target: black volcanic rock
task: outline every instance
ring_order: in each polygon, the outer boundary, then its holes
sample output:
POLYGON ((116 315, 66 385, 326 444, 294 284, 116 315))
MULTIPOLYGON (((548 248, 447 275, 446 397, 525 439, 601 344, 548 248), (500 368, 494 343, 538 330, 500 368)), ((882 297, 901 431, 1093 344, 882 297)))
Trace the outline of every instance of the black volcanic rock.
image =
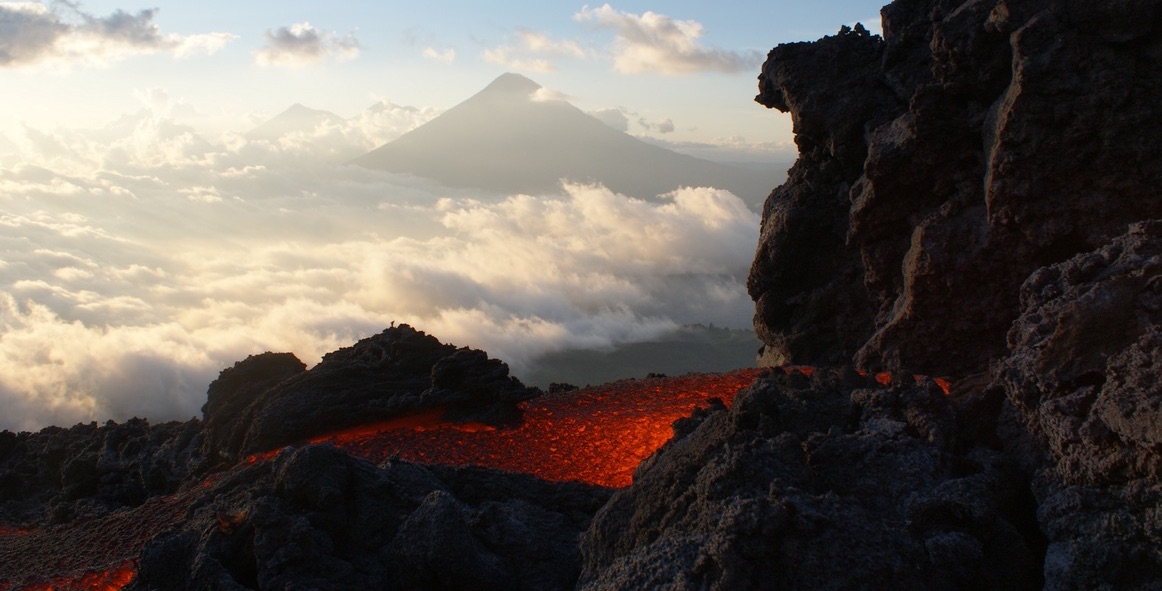
POLYGON ((574 483, 550 484, 531 477, 470 468, 428 467, 394 461, 378 467, 326 445, 312 445, 282 454, 271 462, 243 469, 206 493, 207 502, 197 505, 178 528, 157 537, 142 552, 138 576, 128 590, 277 589, 295 588, 416 590, 471 589, 565 590, 573 588, 579 573, 577 538, 599 506, 608 499, 609 491, 574 483))
POLYGON ((883 41, 853 29, 811 44, 783 45, 772 51, 760 77, 758 102, 792 113, 801 155, 788 180, 767 201, 758 252, 747 284, 756 303, 756 332, 767 345, 767 362, 822 363, 852 360, 869 369, 908 369, 936 375, 968 375, 1004 354, 1006 331, 1019 312, 1018 287, 1035 269, 1102 246, 1134 221, 1162 216, 1162 121, 1156 113, 1162 90, 1158 56, 1162 54, 1162 9, 1157 1, 1118 3, 970 1, 897 1, 883 9, 883 41))
POLYGON ((207 402, 202 408, 204 423, 203 429, 208 457, 233 456, 241 447, 249 425, 243 421, 243 413, 262 393, 276 384, 306 371, 306 366, 291 353, 267 353, 252 355, 221 372, 218 379, 211 383, 207 392, 207 402))
POLYGON ((677 153, 642 141, 610 127, 562 100, 539 100, 533 95, 542 87, 519 74, 503 74, 483 90, 434 119, 354 161, 364 167, 431 178, 450 186, 481 188, 506 193, 541 193, 558 191, 561 178, 576 182, 600 182, 615 191, 647 200, 685 186, 712 186, 729 190, 756 210, 771 186, 780 180, 781 171, 762 172, 713 162, 677 153))
POLYGON ((509 375, 507 366, 482 352, 440 343, 437 339, 405 324, 393 327, 346 348, 327 354, 317 366, 302 372, 302 364, 290 354, 253 356, 226 371, 210 386, 211 398, 204 409, 209 448, 223 457, 236 459, 242 455, 273 450, 329 431, 381 421, 421 409, 446 408, 450 419, 497 421, 513 419, 517 403, 540 394, 509 375))
POLYGON ((1011 355, 994 369, 996 383, 1016 408, 1025 427, 1042 443, 1046 458, 1035 477, 1040 519, 1050 541, 1045 573, 1052 588, 1154 588, 1162 578, 1162 521, 1157 512, 1162 503, 1162 293, 1162 221, 1132 225, 1130 232, 1103 248, 1037 271, 1024 283, 1021 294, 1023 312, 1008 334, 1011 355))
POLYGON ((675 589, 1027 589, 1040 581, 1040 536, 1030 517, 1019 481, 1014 482, 1000 452, 972 444, 958 428, 958 406, 930 382, 881 388, 869 379, 818 370, 812 376, 769 374, 736 398, 733 408, 707 414, 640 466, 633 485, 616 493, 582 538, 583 571, 579 588, 589 590, 660 588, 675 589))
POLYGON ((771 366, 804 359, 817 364, 844 364, 866 336, 871 317, 857 270, 851 268, 849 249, 845 243, 850 205, 847 195, 867 156, 866 132, 888 120, 903 107, 883 80, 879 70, 884 42, 860 27, 816 42, 781 45, 773 50, 762 70, 757 101, 767 106, 791 111, 800 157, 790 171, 788 181, 774 190, 764 205, 758 250, 748 281, 748 290, 756 302, 756 333, 766 345, 765 357, 771 366))
POLYGON ((153 425, 142 419, 133 419, 122 424, 79 424, 71 428, 50 427, 35 433, 0 432, 0 524, 35 526, 103 515, 128 507, 137 507, 149 498, 174 492, 203 466, 200 421, 172 422, 153 425))

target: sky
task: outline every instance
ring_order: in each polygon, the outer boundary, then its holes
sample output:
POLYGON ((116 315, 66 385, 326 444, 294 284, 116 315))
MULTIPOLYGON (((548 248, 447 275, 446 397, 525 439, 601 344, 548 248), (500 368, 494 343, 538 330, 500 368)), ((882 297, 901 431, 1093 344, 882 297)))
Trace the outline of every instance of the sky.
POLYGON ((482 348, 509 363, 518 376, 547 352, 649 340, 693 322, 748 329, 753 308, 743 285, 758 236, 758 217, 739 197, 714 187, 687 188, 661 197, 618 195, 600 185, 564 180, 557 191, 534 195, 490 194, 352 166, 349 160, 423 124, 508 72, 524 73, 552 93, 630 133, 710 158, 764 162, 794 158, 789 119, 753 103, 756 76, 766 52, 776 43, 814 39, 860 20, 878 32, 876 2, 755 2, 639 4, 346 2, 138 3, 124 2, 0 3, 0 230, 0 429, 20 430, 139 416, 162 421, 198 416, 208 383, 237 360, 265 351, 292 351, 311 366, 324 354, 402 321, 448 342, 482 348), (340 115, 319 125, 260 137, 246 132, 296 103, 340 115))
POLYGON ((0 3, 0 84, 8 90, 0 95, 0 131, 22 123, 37 126, 99 126, 134 108, 143 94, 158 88, 218 130, 240 130, 297 102, 351 118, 378 100, 419 107, 449 108, 506 71, 519 72, 568 97, 582 109, 626 108, 654 122, 672 121, 675 139, 707 141, 740 136, 755 142, 790 141, 789 124, 754 104, 755 78, 766 52, 777 43, 813 39, 835 32, 840 25, 861 21, 877 31, 880 2, 864 0, 822 2, 764 1, 586 4, 555 2, 358 2, 348 1, 148 2, 104 1, 79 3, 0 3))

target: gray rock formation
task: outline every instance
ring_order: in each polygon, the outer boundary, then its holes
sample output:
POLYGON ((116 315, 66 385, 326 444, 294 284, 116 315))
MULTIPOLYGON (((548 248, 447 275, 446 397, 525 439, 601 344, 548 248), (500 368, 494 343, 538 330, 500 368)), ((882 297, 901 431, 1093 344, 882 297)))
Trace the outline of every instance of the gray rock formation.
POLYGON ((1021 289, 1022 313, 1008 334, 1011 355, 995 368, 995 383, 1014 404, 1025 427, 1043 444, 1043 456, 1035 481, 1041 522, 1050 542, 1045 570, 1050 589, 1150 588, 1162 581, 1162 520, 1156 509, 1162 505, 1162 316, 1162 221, 1132 225, 1130 232, 1101 249, 1034 272, 1021 289))

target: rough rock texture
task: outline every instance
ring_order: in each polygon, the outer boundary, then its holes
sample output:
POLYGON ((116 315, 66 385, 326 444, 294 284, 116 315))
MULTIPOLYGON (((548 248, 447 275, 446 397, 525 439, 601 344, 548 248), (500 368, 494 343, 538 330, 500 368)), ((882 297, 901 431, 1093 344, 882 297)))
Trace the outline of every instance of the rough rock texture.
POLYGON ((492 421, 510 420, 517 416, 516 404, 540 394, 540 390, 526 387, 508 373, 508 366, 480 351, 443 344, 434 337, 403 324, 326 355, 318 365, 306 372, 293 354, 268 354, 250 357, 228 369, 210 386, 208 401, 203 410, 207 427, 207 447, 215 454, 231 460, 250 453, 269 451, 328 431, 385 420, 407 412, 428 408, 448 408, 450 418, 492 421))
POLYGON ((1040 519, 1050 539, 1046 573, 1053 589, 1146 588, 1162 580, 1162 451, 1162 221, 1135 224, 1128 233, 1104 248, 1037 271, 1024 283, 1021 293, 1023 312, 1008 334, 1011 355, 995 369, 996 384, 1016 407, 1027 429, 1043 444, 1047 459, 1036 480, 1040 519))
POLYGON ((1019 312, 1018 287, 1033 270, 1100 247, 1136 221, 1162 215, 1162 120, 1155 112, 1162 93, 1162 1, 1123 2, 954 0, 899 0, 882 11, 883 40, 856 28, 814 43, 781 45, 771 52, 760 77, 758 102, 791 113, 801 155, 786 183, 769 196, 748 287, 756 303, 756 332, 766 344, 765 363, 855 363, 868 369, 907 370, 936 375, 964 375, 978 372, 1005 352, 1005 333, 1019 312))
POLYGON ((748 287, 756 302, 756 332, 765 343, 762 363, 839 364, 953 377, 958 430, 1013 466, 1008 486, 1032 491, 1037 525, 1048 539, 1042 572, 1047 589, 1157 589, 1162 581, 1162 484, 1162 394, 1157 385, 1162 374, 1159 278, 1162 223, 1162 176, 1162 0, 1099 2, 1032 0, 898 0, 882 9, 883 40, 855 28, 810 44, 788 44, 773 49, 759 79, 759 103, 791 113, 801 154, 787 182, 768 198, 748 287))
POLYGON ((138 506, 150 497, 172 493, 202 466, 201 441, 201 423, 195 420, 183 423, 174 422, 152 425, 140 418, 121 424, 79 424, 71 428, 50 427, 36 433, 0 432, 0 524, 36 526, 102 515, 126 507, 138 506))
POLYGON ((584 563, 580 589, 864 589, 890 587, 894 589, 1007 589, 1036 587, 1040 579, 1041 539, 1029 513, 1027 494, 1007 471, 1001 454, 964 438, 972 432, 958 426, 958 408, 931 382, 881 388, 868 379, 817 370, 813 376, 770 374, 739 396, 731 409, 704 414, 700 424, 679 427, 685 435, 675 439, 639 468, 632 486, 617 493, 597 515, 582 540, 584 563))
POLYGON ((243 422, 243 415, 249 406, 264 392, 279 383, 306 371, 306 366, 291 353, 267 353, 253 355, 220 372, 219 378, 210 384, 207 393, 207 402, 202 408, 207 456, 212 458, 222 456, 233 458, 241 449, 248 425, 243 422))
POLYGON ((577 539, 595 511, 608 499, 609 490, 572 483, 549 484, 530 477, 478 469, 430 467, 394 461, 378 467, 326 445, 311 445, 281 454, 273 461, 246 468, 215 484, 179 527, 155 538, 141 553, 138 576, 129 591, 155 590, 251 589, 416 590, 486 589, 571 590, 580 572, 577 539))

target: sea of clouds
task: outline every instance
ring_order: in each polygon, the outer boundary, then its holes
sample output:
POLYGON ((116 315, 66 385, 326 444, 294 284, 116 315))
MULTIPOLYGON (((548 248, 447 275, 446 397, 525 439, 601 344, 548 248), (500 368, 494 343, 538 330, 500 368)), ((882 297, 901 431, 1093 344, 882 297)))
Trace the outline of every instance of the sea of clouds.
POLYGON ((503 195, 440 187, 423 180, 363 169, 343 162, 431 119, 437 112, 382 103, 355 118, 259 139, 229 132, 210 138, 183 124, 163 95, 150 98, 145 109, 99 130, 20 129, 0 135, 0 409, 0 429, 19 430, 138 416, 157 421, 199 416, 207 385, 234 362, 264 351, 292 351, 310 367, 326 353, 403 321, 451 343, 481 348, 504 360, 520 375, 545 353, 575 348, 601 348, 656 338, 691 322, 746 328, 754 311, 743 285, 758 233, 758 216, 733 194, 712 188, 690 188, 650 200, 613 193, 602 186, 562 182, 559 191, 541 195, 503 195))

